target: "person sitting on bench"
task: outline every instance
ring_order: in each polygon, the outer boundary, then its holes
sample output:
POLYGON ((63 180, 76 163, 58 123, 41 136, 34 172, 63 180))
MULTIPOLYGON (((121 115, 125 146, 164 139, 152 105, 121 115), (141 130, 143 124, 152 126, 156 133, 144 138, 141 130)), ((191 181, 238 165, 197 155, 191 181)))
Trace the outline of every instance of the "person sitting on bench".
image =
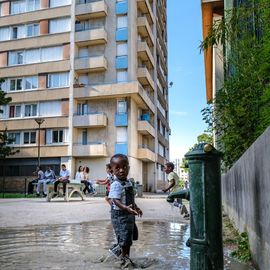
POLYGON ((70 179, 70 173, 68 169, 67 171, 65 164, 62 164, 62 168, 60 172, 60 176, 54 183, 54 193, 52 197, 53 198, 57 196, 57 188, 59 183, 62 183, 63 185, 63 196, 65 196, 67 182, 68 183, 70 182, 69 177, 70 179))
POLYGON ((49 165, 48 167, 47 165, 46 170, 44 174, 44 178, 43 180, 39 180, 37 184, 37 195, 39 198, 40 194, 40 187, 43 183, 43 196, 46 197, 47 195, 47 184, 49 183, 53 183, 55 179, 55 175, 53 169, 52 171, 49 165))
POLYGON ((34 186, 34 184, 38 183, 39 180, 43 180, 44 178, 44 174, 42 170, 41 166, 37 166, 36 171, 32 173, 34 174, 32 175, 36 175, 37 177, 37 178, 33 180, 28 183, 28 194, 33 194, 34 186))

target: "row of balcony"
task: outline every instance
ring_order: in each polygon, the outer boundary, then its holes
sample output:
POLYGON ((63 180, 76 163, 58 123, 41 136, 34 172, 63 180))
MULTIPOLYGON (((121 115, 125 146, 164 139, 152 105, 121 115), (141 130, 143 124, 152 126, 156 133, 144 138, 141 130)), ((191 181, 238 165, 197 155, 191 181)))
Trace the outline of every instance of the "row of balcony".
MULTIPOLYGON (((104 142, 88 142, 86 143, 77 143, 73 144, 72 155, 75 157, 108 157, 108 145, 104 142)), ((63 145, 43 146, 43 144, 40 148, 40 153, 41 157, 45 156, 47 157, 64 156, 68 156, 68 145, 63 145)), ((153 150, 146 148, 146 146, 138 146, 137 153, 137 158, 147 162, 155 162, 156 156, 153 150)), ((14 148, 21 151, 14 156, 16 158, 24 157, 22 158, 27 158, 36 156, 37 146, 32 146, 30 147, 22 147, 14 148)), ((128 149, 128 143, 115 143, 115 153, 126 153, 127 155, 128 149)))

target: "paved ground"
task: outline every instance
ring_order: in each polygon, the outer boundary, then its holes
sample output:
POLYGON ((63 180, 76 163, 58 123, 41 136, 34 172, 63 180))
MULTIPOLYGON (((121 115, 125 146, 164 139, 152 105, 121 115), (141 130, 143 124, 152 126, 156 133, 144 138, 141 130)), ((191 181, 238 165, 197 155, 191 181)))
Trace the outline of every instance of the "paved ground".
MULTIPOLYGON (((109 220, 110 218, 109 209, 110 211, 109 205, 105 202, 104 198, 100 198, 90 197, 85 201, 81 201, 80 198, 75 198, 69 202, 64 202, 63 198, 55 199, 49 203, 44 199, 29 199, 25 198, 21 199, 0 199, 0 228, 7 228, 42 225, 47 225, 68 224, 102 220, 109 220)), ((137 198, 136 202, 144 213, 142 219, 147 220, 163 220, 173 222, 190 223, 179 215, 179 209, 170 205, 166 201, 166 195, 162 194, 144 194, 144 198, 137 198)), ((226 258, 225 263, 226 269, 237 270, 246 270, 250 268, 226 258)))
MULTIPOLYGON (((7 227, 16 227, 34 225, 57 224, 65 224, 87 222, 97 220, 106 220, 110 219, 109 206, 105 201, 104 198, 99 198, 89 197, 86 201, 82 201, 78 198, 75 199, 69 202, 64 202, 61 198, 53 200, 49 203, 44 200, 46 199, 0 199, 0 228, 7 227)), ((136 202, 144 213, 143 218, 147 220, 154 219, 186 223, 189 222, 180 217, 178 208, 172 208, 166 201, 164 195, 147 195, 146 193, 145 198, 137 198, 136 202)))

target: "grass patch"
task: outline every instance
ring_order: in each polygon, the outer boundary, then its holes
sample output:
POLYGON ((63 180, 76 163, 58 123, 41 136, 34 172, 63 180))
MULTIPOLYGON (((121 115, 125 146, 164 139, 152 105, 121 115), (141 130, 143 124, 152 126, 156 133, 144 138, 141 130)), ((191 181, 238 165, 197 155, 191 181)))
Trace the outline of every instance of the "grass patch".
POLYGON ((251 255, 249 247, 248 236, 247 232, 239 233, 239 231, 235 229, 232 223, 229 219, 227 215, 226 215, 224 216, 223 217, 223 241, 224 247, 228 248, 231 252, 230 255, 234 258, 240 261, 240 262, 251 263, 251 255))
POLYGON ((3 197, 3 193, 0 193, 0 198, 6 198, 6 199, 13 198, 37 198, 35 194, 27 195, 20 193, 6 193, 5 192, 4 197, 3 197))

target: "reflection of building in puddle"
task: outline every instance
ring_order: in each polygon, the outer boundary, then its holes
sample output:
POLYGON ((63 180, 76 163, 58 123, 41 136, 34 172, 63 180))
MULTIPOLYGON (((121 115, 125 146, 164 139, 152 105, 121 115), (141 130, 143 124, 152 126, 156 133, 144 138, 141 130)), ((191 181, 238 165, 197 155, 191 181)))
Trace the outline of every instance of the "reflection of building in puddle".
MULTIPOLYGON (((93 263, 100 255, 107 254, 108 247, 115 242, 115 238, 112 226, 110 221, 100 221, 88 223, 66 225, 46 226, 24 228, 17 230, 8 229, 6 230, 0 230, 0 261, 1 269, 9 270, 20 269, 42 269, 41 266, 47 269, 97 269, 101 270, 106 269, 117 269, 109 265, 101 264, 97 265, 93 263)), ((131 249, 131 258, 138 262, 151 265, 150 269, 185 269, 189 262, 189 249, 185 246, 185 242, 189 235, 189 226, 177 223, 173 223, 157 221, 143 221, 139 220, 137 224, 139 231, 139 240, 135 242, 131 249)))

